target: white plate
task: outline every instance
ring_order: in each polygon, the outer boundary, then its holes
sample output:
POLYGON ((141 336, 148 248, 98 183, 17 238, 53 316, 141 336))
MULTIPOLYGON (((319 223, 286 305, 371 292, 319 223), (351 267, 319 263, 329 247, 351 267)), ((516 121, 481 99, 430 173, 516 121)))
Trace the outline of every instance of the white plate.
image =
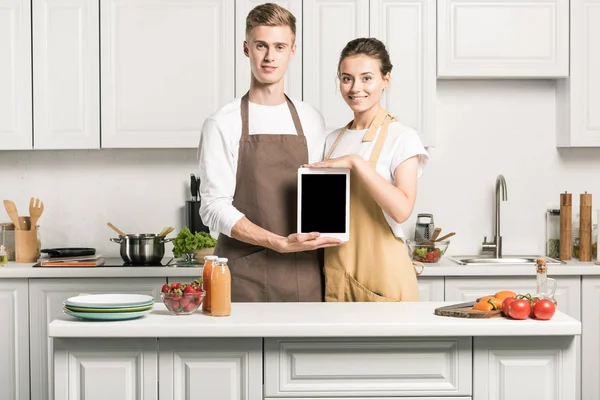
POLYGON ((134 294, 97 294, 95 295, 91 295, 77 296, 67 299, 65 303, 77 307, 100 307, 104 306, 117 307, 134 307, 148 304, 153 301, 153 297, 148 295, 134 294))
POLYGON ((133 319, 145 316, 153 310, 148 310, 135 312, 121 313, 95 313, 75 312, 65 309, 62 311, 66 314, 77 318, 90 320, 109 321, 113 321, 133 319))

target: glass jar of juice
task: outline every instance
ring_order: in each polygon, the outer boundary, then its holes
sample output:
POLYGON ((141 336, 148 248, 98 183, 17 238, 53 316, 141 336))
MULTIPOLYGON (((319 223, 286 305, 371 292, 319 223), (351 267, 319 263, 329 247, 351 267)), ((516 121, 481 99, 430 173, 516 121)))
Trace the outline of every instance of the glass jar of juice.
POLYGON ((209 255, 204 257, 204 261, 202 277, 202 285, 205 292, 205 297, 202 304, 202 311, 210 313, 211 311, 211 280, 214 263, 219 257, 213 255, 209 255))
POLYGON ((227 264, 228 260, 227 258, 218 258, 213 267, 211 278, 211 316, 229 316, 231 312, 231 278, 230 271, 227 264))

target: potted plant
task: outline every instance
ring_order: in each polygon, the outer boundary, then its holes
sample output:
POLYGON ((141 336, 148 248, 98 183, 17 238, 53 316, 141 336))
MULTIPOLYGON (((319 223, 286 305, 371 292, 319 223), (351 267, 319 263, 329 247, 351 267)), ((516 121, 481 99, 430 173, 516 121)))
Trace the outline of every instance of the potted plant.
POLYGON ((212 254, 216 245, 216 241, 209 233, 201 232, 197 232, 193 234, 191 232, 186 226, 178 234, 173 241, 173 253, 176 258, 185 257, 185 262, 193 262, 194 258, 197 260, 202 261, 204 256, 212 254))

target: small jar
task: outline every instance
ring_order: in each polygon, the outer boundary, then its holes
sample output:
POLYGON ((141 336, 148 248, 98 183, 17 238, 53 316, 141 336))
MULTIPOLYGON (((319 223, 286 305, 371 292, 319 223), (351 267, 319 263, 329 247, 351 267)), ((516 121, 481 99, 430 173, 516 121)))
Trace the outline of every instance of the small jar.
POLYGON ((555 259, 559 259, 560 255, 560 209, 548 209, 546 215, 546 256, 555 259))
POLYGON ((15 261, 15 224, 7 222, 5 223, 0 223, 0 242, 2 239, 2 234, 4 234, 4 242, 3 244, 8 257, 8 261, 15 261))
POLYGON ((598 260, 597 256, 598 240, 598 225, 593 223, 592 228, 592 247, 591 251, 592 255, 592 260, 598 260))
POLYGON ((573 258, 579 259, 580 253, 580 234, 579 221, 580 217, 579 212, 573 222, 572 236, 573 254, 573 258))

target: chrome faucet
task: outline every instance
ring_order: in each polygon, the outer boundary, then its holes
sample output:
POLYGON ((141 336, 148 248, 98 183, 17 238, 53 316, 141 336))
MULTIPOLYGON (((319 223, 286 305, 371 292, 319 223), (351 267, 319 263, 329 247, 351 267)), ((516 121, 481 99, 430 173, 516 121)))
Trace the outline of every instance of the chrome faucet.
POLYGON ((499 175, 496 180, 495 193, 495 231, 492 243, 488 241, 486 236, 482 245, 482 251, 489 251, 493 252, 494 258, 502 258, 502 237, 500 234, 500 201, 507 201, 507 188, 505 179, 503 175, 499 175), (502 192, 502 199, 500 195, 502 192))

